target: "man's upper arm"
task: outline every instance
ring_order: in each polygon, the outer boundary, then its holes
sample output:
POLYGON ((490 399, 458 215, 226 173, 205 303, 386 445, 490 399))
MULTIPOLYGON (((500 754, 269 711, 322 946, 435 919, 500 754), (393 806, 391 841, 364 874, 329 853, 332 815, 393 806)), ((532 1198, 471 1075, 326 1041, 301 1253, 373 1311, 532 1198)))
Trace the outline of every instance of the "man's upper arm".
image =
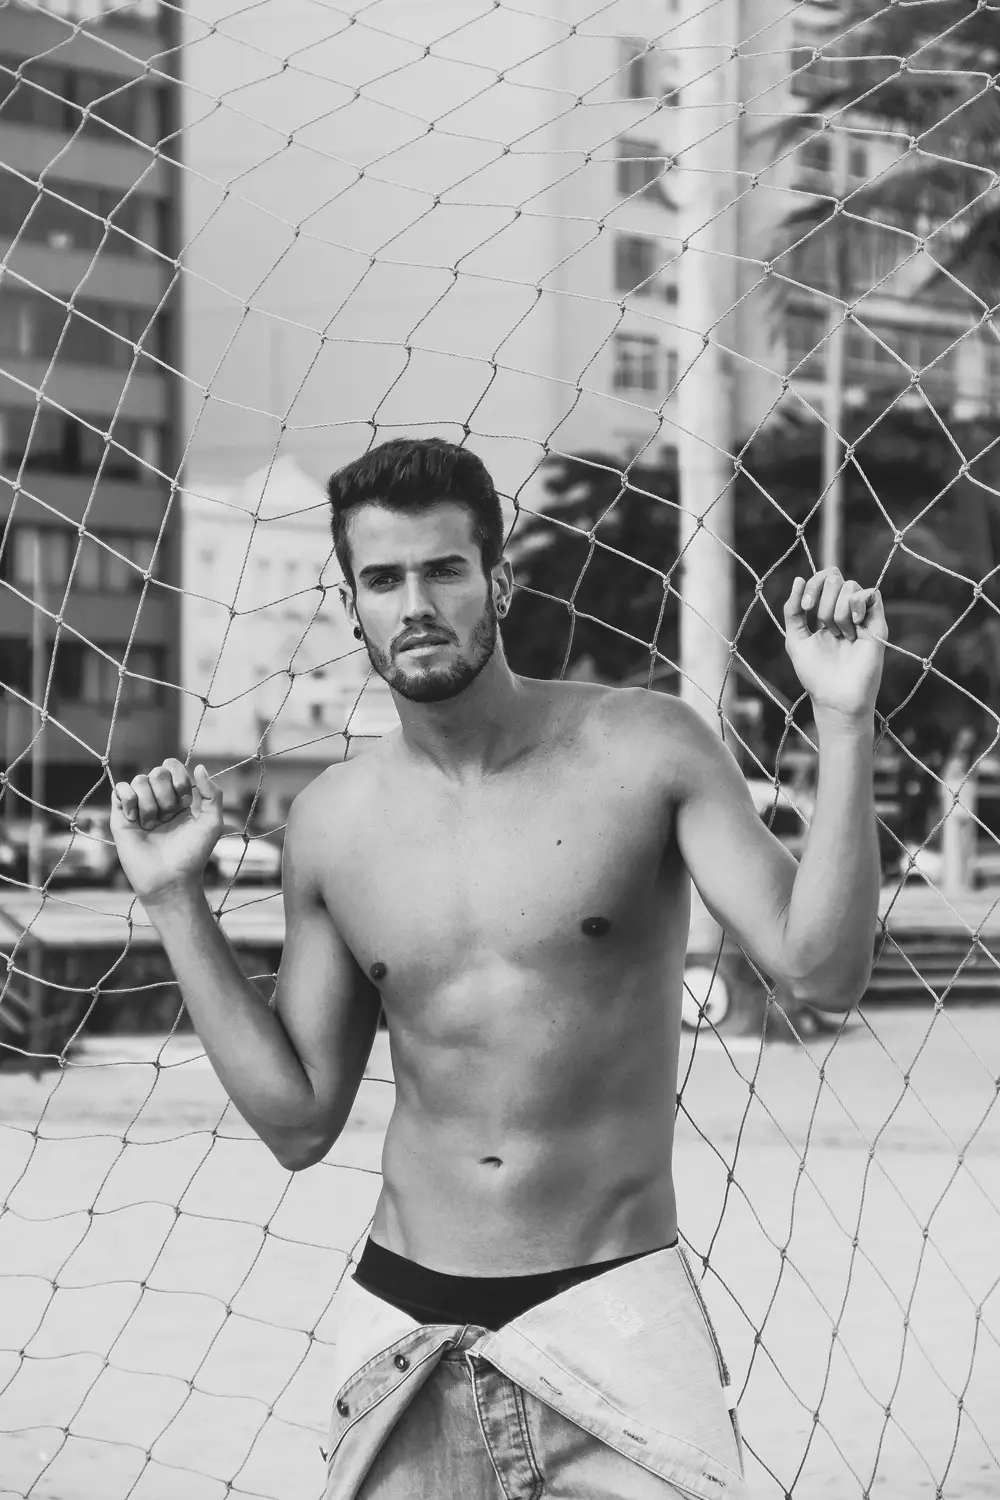
POLYGON ((282 860, 282 883, 285 920, 285 936, 273 1003, 312 1086, 317 1105, 317 1160, 330 1147, 347 1121, 369 1058, 381 1009, 380 994, 357 963, 337 929, 324 900, 317 876, 317 819, 309 804, 308 787, 293 803, 288 816, 282 860))
POLYGON ((792 855, 769 830, 755 809, 746 781, 729 749, 693 708, 674 698, 667 709, 669 730, 663 744, 673 763, 670 768, 676 801, 675 834, 682 858, 707 908, 772 981, 791 984, 784 958, 784 930, 798 863, 792 855))

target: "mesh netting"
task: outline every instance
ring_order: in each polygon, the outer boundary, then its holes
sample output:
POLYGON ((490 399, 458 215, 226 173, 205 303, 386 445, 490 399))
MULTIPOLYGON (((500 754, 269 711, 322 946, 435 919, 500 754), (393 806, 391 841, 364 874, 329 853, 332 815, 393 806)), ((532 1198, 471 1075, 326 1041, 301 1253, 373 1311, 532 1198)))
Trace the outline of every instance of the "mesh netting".
POLYGON ((0 1494, 60 1499, 320 1495, 334 1291, 370 1225, 394 1083, 382 1030, 349 1126, 323 1165, 288 1176, 225 1099, 193 1035, 149 921, 119 877, 106 819, 112 785, 173 754, 207 764, 223 789, 231 824, 210 874, 210 900, 246 971, 269 997, 284 932, 275 852, 291 798, 328 763, 358 753, 395 723, 391 700, 340 615, 323 482, 330 471, 387 436, 438 433, 482 454, 502 491, 517 588, 503 638, 514 671, 679 692, 721 728, 776 832, 800 850, 816 773, 816 731, 784 652, 780 609, 793 577, 830 563, 882 592, 891 633, 877 717, 876 782, 884 874, 877 962, 866 1004, 836 1025, 790 1006, 700 915, 692 929, 674 1161, 682 1228, 737 1381, 751 1487, 758 1496, 995 1494, 1000 1434, 997 953, 1000 494, 996 446, 1000 18, 995 7, 951 0, 912 4, 488 1, 23 3, 0 11, 0 668, 3 716, 0 1087, 0 1494))

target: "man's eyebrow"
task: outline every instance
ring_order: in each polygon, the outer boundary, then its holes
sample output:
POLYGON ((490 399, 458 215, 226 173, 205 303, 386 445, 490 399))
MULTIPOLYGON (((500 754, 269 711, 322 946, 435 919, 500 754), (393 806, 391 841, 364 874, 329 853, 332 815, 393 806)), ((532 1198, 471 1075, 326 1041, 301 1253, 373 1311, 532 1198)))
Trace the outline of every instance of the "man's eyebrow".
MULTIPOLYGON (((398 571, 400 566, 397 562, 369 565, 361 569, 358 575, 359 579, 366 581, 373 576, 386 572, 398 571)), ((467 560, 463 554, 451 554, 424 560, 424 566, 431 567, 459 564, 466 564, 467 560)))

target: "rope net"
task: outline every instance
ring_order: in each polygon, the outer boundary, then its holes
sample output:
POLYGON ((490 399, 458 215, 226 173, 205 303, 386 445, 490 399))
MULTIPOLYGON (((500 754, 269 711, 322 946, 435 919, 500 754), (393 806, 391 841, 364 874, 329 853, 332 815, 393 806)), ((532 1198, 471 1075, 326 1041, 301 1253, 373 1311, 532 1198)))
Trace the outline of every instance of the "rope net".
POLYGON ((884 912, 870 1001, 836 1025, 793 1007, 715 933, 692 944, 675 1150, 681 1225, 734 1373, 755 1495, 987 1495, 997 1487, 1000 1249, 995 911, 998 666, 997 307, 1000 18, 991 4, 660 0, 425 0, 16 3, 0 14, 0 635, 4 737, 0 1131, 0 1494, 49 1498, 319 1496, 333 1295, 370 1222, 394 1085, 382 1031, 349 1128, 321 1166, 290 1177, 270 1158, 214 1082, 142 909, 120 884, 106 822, 111 786, 172 754, 205 762, 223 787, 233 827, 209 882, 212 905, 263 998, 269 997, 283 933, 273 851, 292 796, 328 763, 363 750, 393 723, 392 704, 340 616, 323 485, 327 473, 389 435, 439 433, 482 454, 502 490, 518 589, 503 639, 514 670, 679 691, 716 719, 778 832, 801 848, 816 760, 815 730, 782 650, 781 607, 793 577, 828 561, 883 593, 891 631, 876 728, 884 912))

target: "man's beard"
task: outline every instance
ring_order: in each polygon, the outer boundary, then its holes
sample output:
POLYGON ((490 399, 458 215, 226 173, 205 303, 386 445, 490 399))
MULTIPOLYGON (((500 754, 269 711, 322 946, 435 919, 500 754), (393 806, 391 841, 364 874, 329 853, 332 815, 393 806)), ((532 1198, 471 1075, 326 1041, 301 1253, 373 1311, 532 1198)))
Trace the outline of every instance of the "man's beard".
POLYGON ((453 698, 467 689, 487 664, 495 650, 498 638, 498 621, 492 596, 488 594, 484 612, 472 632, 467 653, 459 655, 447 665, 431 666, 425 659, 418 673, 407 672, 392 658, 384 653, 363 634, 372 667, 391 689, 407 700, 413 702, 439 702, 453 698))

